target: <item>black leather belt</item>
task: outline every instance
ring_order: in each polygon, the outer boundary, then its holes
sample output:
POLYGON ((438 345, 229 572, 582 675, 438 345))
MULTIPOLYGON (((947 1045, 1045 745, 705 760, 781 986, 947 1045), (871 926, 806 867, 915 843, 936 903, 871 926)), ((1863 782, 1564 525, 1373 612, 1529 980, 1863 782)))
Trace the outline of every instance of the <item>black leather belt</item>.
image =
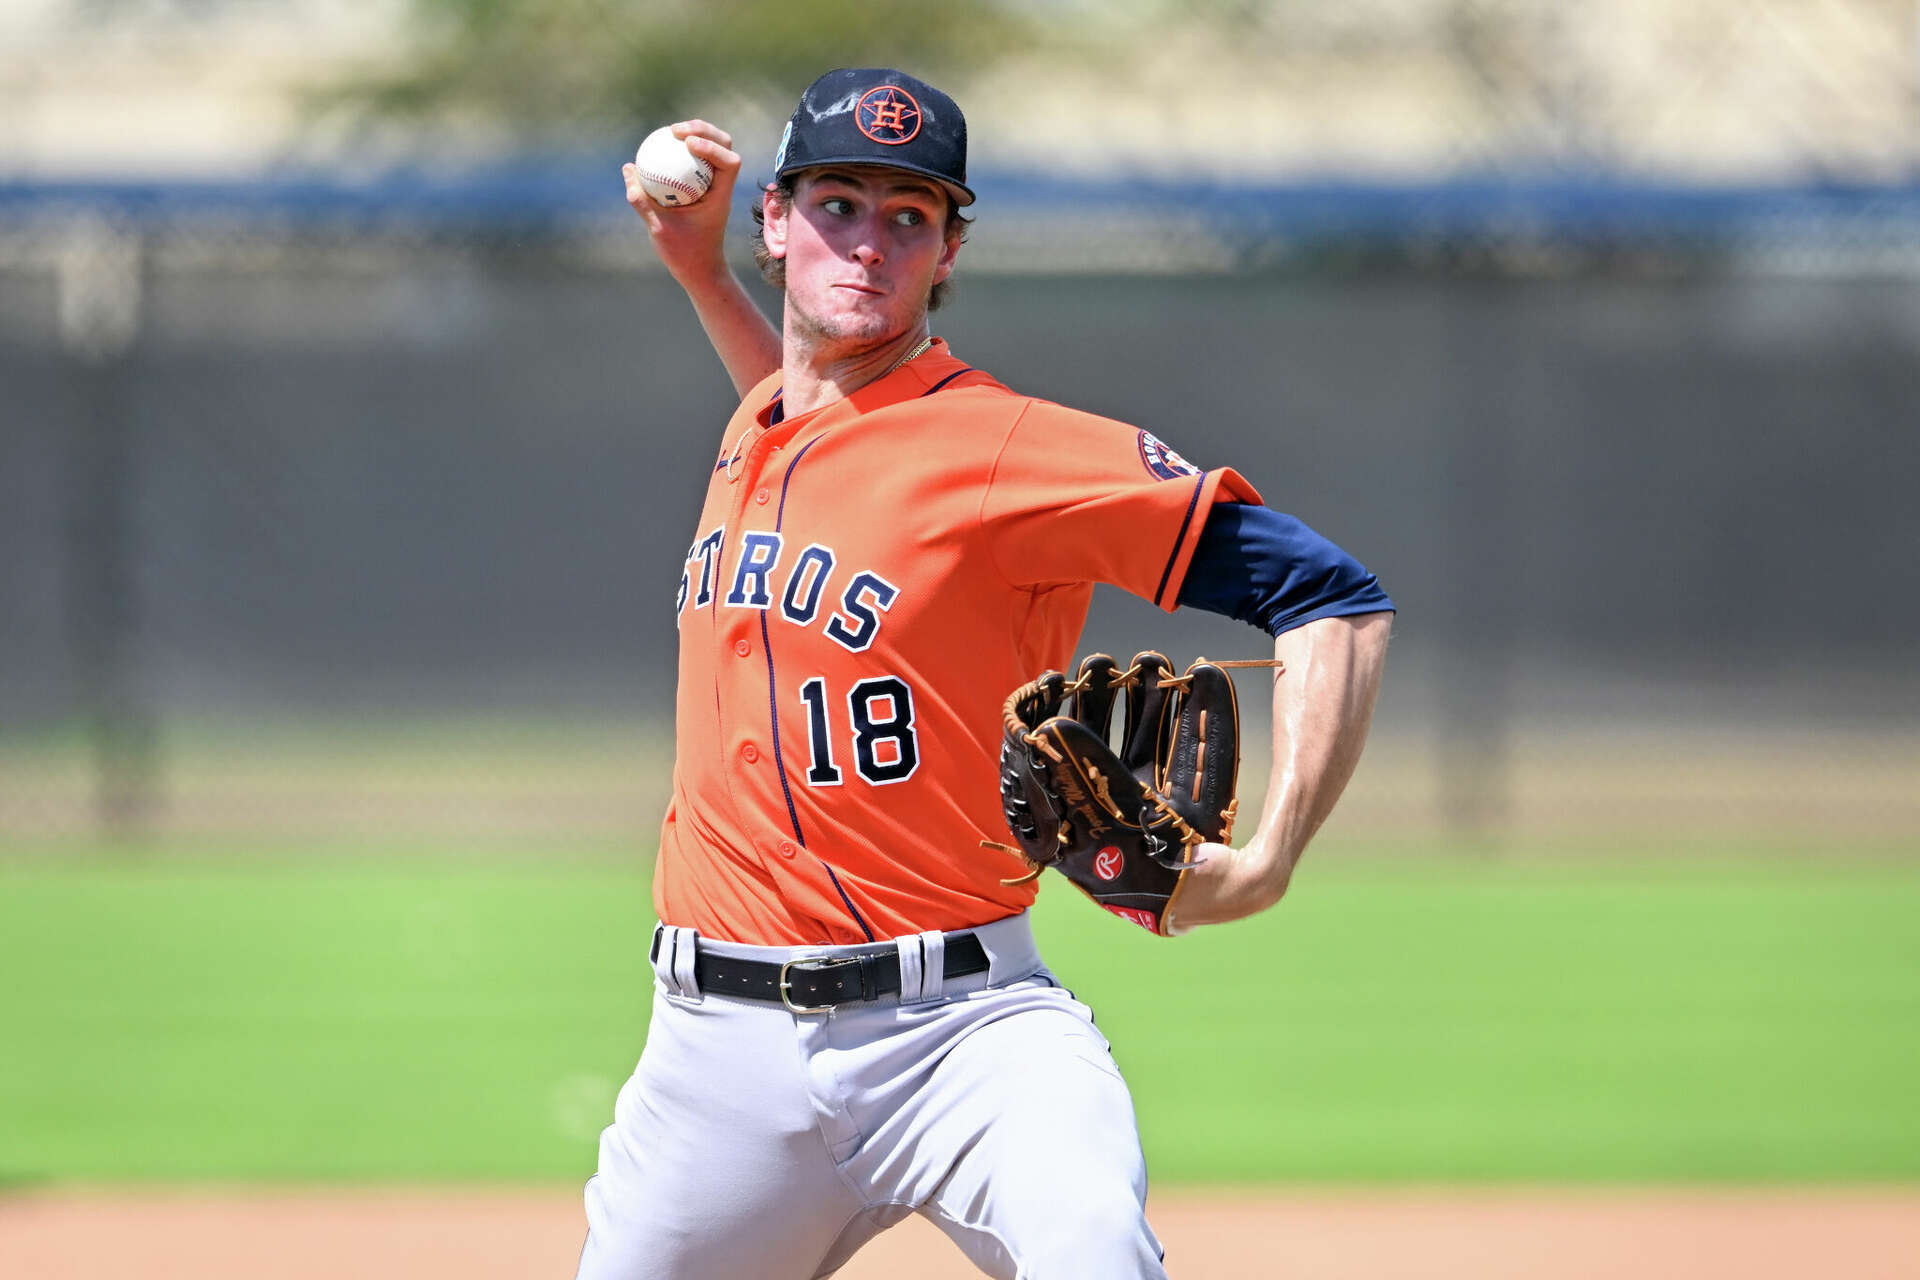
MULTIPOLYGON (((802 958, 781 963, 724 957, 699 948, 694 961, 695 980, 703 993, 779 1003, 796 1013, 826 1012, 841 1004, 879 999, 902 991, 898 951, 847 956, 802 958)), ((950 980, 988 971, 990 961, 976 934, 949 935, 944 950, 943 979, 950 980)), ((655 934, 654 950, 656 960, 660 935, 655 934)))

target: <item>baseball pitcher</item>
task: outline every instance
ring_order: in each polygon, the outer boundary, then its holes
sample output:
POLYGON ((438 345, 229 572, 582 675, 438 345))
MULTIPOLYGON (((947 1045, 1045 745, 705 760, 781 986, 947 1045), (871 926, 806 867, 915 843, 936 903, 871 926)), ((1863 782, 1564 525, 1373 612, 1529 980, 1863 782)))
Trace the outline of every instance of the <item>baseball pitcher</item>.
POLYGON ((951 97, 899 70, 837 69, 804 91, 755 208, 755 257, 785 298, 777 333, 726 268, 722 236, 740 161, 727 134, 700 120, 673 127, 714 175, 706 198, 670 210, 651 202, 627 166, 628 195, 744 398, 717 441, 676 597, 680 646, 673 797, 665 815, 654 882, 656 995, 645 1050, 601 1139, 581 1279, 799 1280, 830 1275, 872 1236, 911 1212, 928 1216, 989 1276, 1041 1280, 1164 1277, 1131 1099, 1095 1020, 1039 956, 1027 917, 1043 868, 1055 867, 1120 919, 1169 937, 1272 907, 1359 760, 1375 698, 1394 606, 1370 572, 1302 523, 1273 511, 1235 470, 1196 468, 1150 431, 1018 394, 928 331, 965 240, 967 126, 951 97), (1072 661, 1095 582, 1156 602, 1228 613, 1274 636, 1273 766, 1265 809, 1243 845, 1231 845, 1238 746, 1232 685, 1213 663, 1181 668, 1156 653, 1072 661))

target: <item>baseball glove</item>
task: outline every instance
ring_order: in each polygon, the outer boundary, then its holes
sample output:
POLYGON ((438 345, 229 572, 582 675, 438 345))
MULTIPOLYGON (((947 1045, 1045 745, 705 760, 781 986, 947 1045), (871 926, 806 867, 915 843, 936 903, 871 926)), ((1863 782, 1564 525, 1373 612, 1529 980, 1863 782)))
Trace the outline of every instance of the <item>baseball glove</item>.
POLYGON ((1031 880, 1047 867, 1055 867, 1100 906, 1159 935, 1171 935, 1171 912, 1200 843, 1230 841, 1237 810, 1238 716, 1234 685, 1222 665, 1200 659, 1176 677, 1165 655, 1147 650, 1123 672, 1108 654, 1085 658, 1074 681, 1052 671, 1014 691, 1005 703, 1000 782, 1005 817, 1019 848, 982 842, 1020 855, 1031 870, 1008 885, 1031 880), (1113 710, 1122 690, 1126 695, 1118 751, 1109 745, 1113 710))

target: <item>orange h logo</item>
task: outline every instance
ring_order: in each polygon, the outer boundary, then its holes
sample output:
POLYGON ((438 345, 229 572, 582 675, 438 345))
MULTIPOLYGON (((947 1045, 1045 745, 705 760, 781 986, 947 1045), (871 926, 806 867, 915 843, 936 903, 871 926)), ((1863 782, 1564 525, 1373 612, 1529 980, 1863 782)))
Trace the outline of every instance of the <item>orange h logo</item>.
POLYGON ((917 135, 921 119, 921 109, 912 96, 897 86, 885 85, 869 91, 861 98, 856 108, 856 121, 862 133, 869 138, 886 145, 899 145, 907 142, 917 135))

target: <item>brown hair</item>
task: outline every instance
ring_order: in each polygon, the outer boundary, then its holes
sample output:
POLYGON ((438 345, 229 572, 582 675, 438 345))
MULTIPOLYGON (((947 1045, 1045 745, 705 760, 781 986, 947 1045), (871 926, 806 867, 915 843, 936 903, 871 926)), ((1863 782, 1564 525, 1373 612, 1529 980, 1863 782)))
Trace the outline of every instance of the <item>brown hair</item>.
MULTIPOLYGON (((764 236, 765 211, 763 202, 755 200, 750 209, 754 225, 750 238, 753 257, 763 279, 771 286, 784 291, 786 280, 784 258, 774 258, 768 251, 764 236)), ((950 234, 957 224, 960 242, 966 241, 972 220, 962 215, 958 204, 950 193, 941 188, 946 198, 946 221, 942 230, 950 234)), ((796 194, 792 175, 779 178, 762 188, 763 192, 774 195, 790 207, 796 194)), ((933 286, 928 301, 929 312, 939 309, 950 298, 953 282, 950 277, 933 286)))

